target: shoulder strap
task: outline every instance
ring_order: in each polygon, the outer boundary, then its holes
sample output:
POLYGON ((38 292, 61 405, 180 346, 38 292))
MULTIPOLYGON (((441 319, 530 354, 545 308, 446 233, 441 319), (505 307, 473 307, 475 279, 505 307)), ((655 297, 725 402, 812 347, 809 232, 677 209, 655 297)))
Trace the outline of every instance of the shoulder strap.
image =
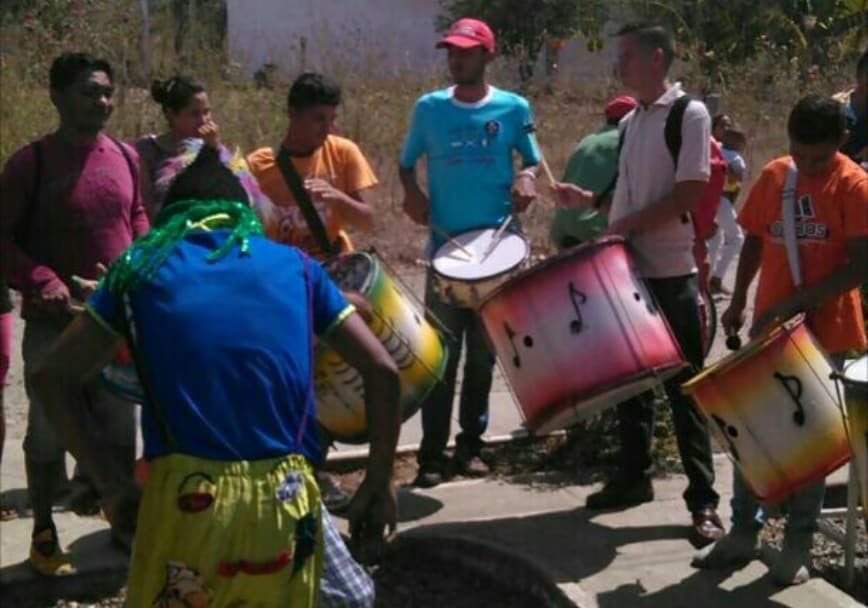
POLYGON ((795 194, 797 179, 797 170, 792 158, 789 163, 781 200, 782 208, 782 222, 784 242, 790 272, 795 288, 801 288, 802 280, 795 221, 795 194))
POLYGON ((134 190, 134 196, 138 196, 139 191, 139 187, 138 180, 139 182, 138 170, 129 153, 125 146, 119 141, 113 137, 108 136, 121 152, 124 157, 129 169, 133 184, 134 190))
POLYGON ((619 176, 619 158, 625 142, 626 137, 626 133, 629 123, 625 123, 624 128, 619 130, 619 135, 616 159, 615 170, 613 177, 607 186, 594 200, 592 204, 595 209, 599 209, 608 197, 612 196, 619 176))
POLYGON ((310 231, 321 250, 330 257, 339 253, 330 241, 325 228, 303 184, 300 176, 292 163, 289 152, 281 145, 276 155, 276 161, 286 183, 292 192, 296 203, 303 215, 310 231))
POLYGON ((682 136, 681 131, 684 113, 692 98, 687 95, 683 95, 674 101, 667 116, 664 129, 664 138, 668 149, 673 160, 674 166, 677 168, 682 141, 682 136))
POLYGON ((163 411, 155 397, 139 347, 129 294, 125 292, 117 298, 117 312, 119 313, 124 333, 146 402, 141 405, 145 407, 150 407, 154 417, 158 432, 167 449, 171 452, 177 451, 177 443, 170 430, 163 411))
POLYGON ((22 220, 15 229, 15 237, 18 241, 19 247, 24 247, 28 238, 32 232, 32 226, 36 213, 38 205, 41 182, 43 163, 43 150, 41 142, 38 139, 30 144, 33 155, 33 178, 31 190, 25 201, 25 207, 22 220))

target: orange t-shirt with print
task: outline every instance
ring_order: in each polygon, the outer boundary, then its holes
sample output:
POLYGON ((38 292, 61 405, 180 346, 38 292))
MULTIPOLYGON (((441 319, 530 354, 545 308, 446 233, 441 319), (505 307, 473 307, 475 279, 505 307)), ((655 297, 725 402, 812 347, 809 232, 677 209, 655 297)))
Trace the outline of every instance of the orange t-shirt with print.
MULTIPOLYGON (((275 204, 274 217, 264 226, 267 237, 275 241, 296 246, 314 257, 321 258, 323 254, 312 234, 276 161, 275 151, 268 146, 250 153, 246 159, 251 172, 256 178, 261 189, 275 204)), ((347 194, 352 194, 376 185, 378 181, 371 168, 358 146, 348 139, 329 134, 322 146, 309 157, 292 157, 293 164, 302 179, 318 178, 326 180, 339 190, 347 194)), ((342 251, 349 249, 349 241, 343 230, 346 222, 333 207, 324 203, 314 203, 330 242, 340 242, 342 251)))
MULTIPOLYGON (((822 175, 810 176, 799 173, 794 200, 797 238, 803 285, 809 287, 819 282, 848 261, 846 240, 868 236, 868 174, 843 154, 837 152, 829 167, 822 175)), ((790 159, 789 155, 768 163, 752 187, 737 221, 749 234, 762 239, 763 244, 754 314, 756 318, 769 308, 795 293, 783 238, 781 201, 790 159)), ((808 318, 808 325, 823 347, 831 354, 841 354, 855 350, 860 352, 866 350, 866 333, 860 305, 860 294, 858 288, 829 297, 808 318)))

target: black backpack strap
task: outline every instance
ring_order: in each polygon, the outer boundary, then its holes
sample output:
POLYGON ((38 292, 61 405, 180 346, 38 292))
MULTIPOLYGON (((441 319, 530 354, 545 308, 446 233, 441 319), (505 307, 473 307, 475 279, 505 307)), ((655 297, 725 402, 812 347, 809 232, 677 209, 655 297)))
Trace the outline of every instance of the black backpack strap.
POLYGON ((684 113, 692 98, 687 95, 683 95, 674 101, 667 116, 664 129, 664 136, 667 147, 673 160, 673 165, 677 168, 682 141, 682 126, 684 113))
POLYGON ((139 190, 139 171, 128 151, 125 145, 113 137, 109 136, 109 138, 117 147, 124 157, 129 169, 134 189, 134 197, 138 197, 140 195, 139 190))
POLYGON ((116 311, 120 318, 128 348, 135 367, 146 403, 140 404, 144 407, 149 407, 152 411, 158 432, 166 448, 171 452, 177 451, 177 443, 168 425, 163 411, 155 397, 147 370, 139 348, 138 338, 131 311, 131 303, 128 293, 125 292, 117 296, 116 311))
POLYGON ((619 131, 619 137, 617 151, 615 172, 610 182, 607 186, 594 200, 592 204, 595 209, 599 209, 608 197, 613 195, 619 175, 619 158, 625 142, 626 136, 626 130, 629 125, 625 124, 624 129, 619 131))
POLYGON ((329 257, 336 255, 339 251, 329 240, 326 230, 303 184, 300 176, 293 165, 289 152, 282 145, 277 152, 276 157, 277 164, 280 169, 285 181, 292 193, 296 203, 303 215, 310 231, 321 250, 329 257))

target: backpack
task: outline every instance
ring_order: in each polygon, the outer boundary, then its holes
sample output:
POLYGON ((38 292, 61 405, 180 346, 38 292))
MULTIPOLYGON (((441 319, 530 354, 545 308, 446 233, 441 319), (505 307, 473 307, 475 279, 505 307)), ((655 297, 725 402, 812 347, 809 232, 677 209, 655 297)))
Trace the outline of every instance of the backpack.
MULTIPOLYGON (((726 161, 718 142, 710 137, 710 178, 699 202, 691 212, 691 217, 697 242, 703 242, 714 235, 715 219, 726 178, 726 161)), ((692 97, 685 95, 680 97, 674 102, 666 119, 664 130, 664 139, 676 170, 682 142, 681 131, 684 113, 692 97)), ((618 176, 617 171, 611 183, 597 198, 594 204, 597 208, 605 198, 613 193, 618 176)), ((620 131, 618 150, 619 156, 625 140, 626 127, 620 131)))

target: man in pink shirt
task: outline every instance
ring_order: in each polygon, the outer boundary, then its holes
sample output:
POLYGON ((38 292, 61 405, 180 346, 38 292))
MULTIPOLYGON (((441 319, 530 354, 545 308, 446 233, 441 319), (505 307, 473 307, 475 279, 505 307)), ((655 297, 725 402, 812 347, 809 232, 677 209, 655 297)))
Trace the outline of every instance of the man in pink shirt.
MULTIPOLYGON (((149 228, 139 191, 139 160, 134 150, 102 133, 112 112, 113 74, 109 63, 82 53, 65 53, 54 60, 50 72, 50 95, 60 117, 58 130, 18 150, 8 161, 0 177, 0 273, 23 295, 22 316, 26 321, 22 350, 25 367, 25 384, 30 401, 27 432, 24 443, 28 486, 34 517, 30 563, 42 574, 67 574, 73 569, 59 545, 50 509, 64 465, 64 449, 44 414, 42 404, 33 398, 32 374, 55 339, 71 320, 86 295, 81 293, 82 286, 98 278, 98 266, 110 264, 136 237, 145 233, 149 228)), ((115 398, 95 382, 82 395, 94 419, 114 447, 109 457, 128 463, 131 476, 135 451, 135 427, 132 406, 115 398)))

